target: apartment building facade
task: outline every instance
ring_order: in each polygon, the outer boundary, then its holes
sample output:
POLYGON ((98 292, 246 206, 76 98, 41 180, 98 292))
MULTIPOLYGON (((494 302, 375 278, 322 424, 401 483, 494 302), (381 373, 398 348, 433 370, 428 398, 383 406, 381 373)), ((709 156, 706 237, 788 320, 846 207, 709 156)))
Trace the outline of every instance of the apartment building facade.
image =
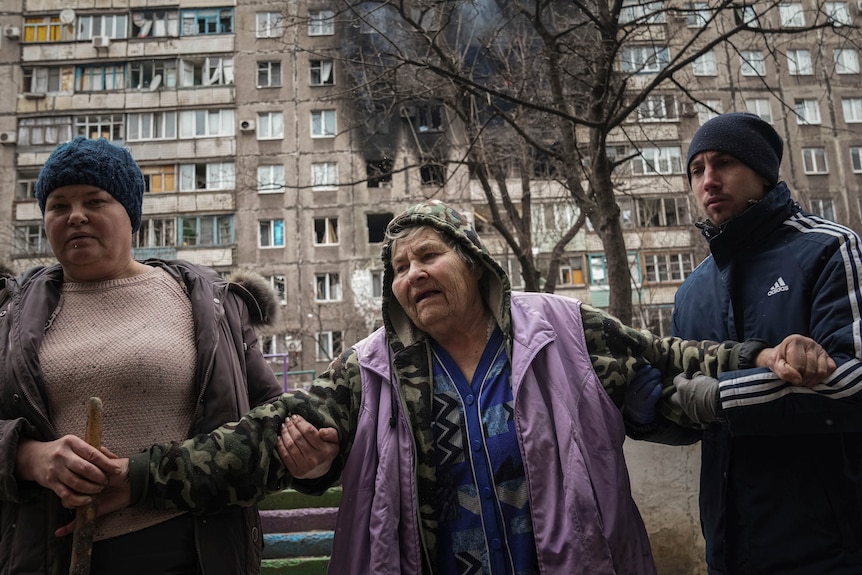
MULTIPOLYGON (((52 261, 32 189, 40 167, 55 146, 78 135, 108 138, 129 148, 147 177, 143 224, 134 244, 134 257, 180 258, 212 267, 225 274, 241 269, 261 273, 279 294, 283 310, 277 329, 262 334, 266 352, 289 355, 283 369, 297 373, 295 384, 322 370, 340 348, 378 327, 382 272, 379 256, 383 230, 392 215, 427 196, 449 199, 474 216, 480 228, 489 218, 488 204, 464 167, 418 165, 392 142, 373 145, 359 136, 347 105, 354 97, 345 61, 332 56, 356 24, 324 2, 267 2, 196 0, 9 0, 0 17, 0 205, 0 258, 17 270, 52 261)), ((754 34, 745 49, 720 45, 692 62, 685 93, 673 85, 656 90, 618 134, 619 154, 633 157, 619 173, 618 192, 632 271, 636 324, 667 334, 674 291, 707 252, 693 224, 699 216, 688 191, 684 153, 693 133, 702 122, 718 112, 749 110, 772 122, 787 142, 782 173, 805 208, 859 229, 862 211, 862 82, 858 44, 820 30, 769 47, 754 34)), ((713 24, 706 3, 687 3, 678 15, 659 14, 662 2, 626 2, 626 19, 656 13, 650 44, 622 53, 620 68, 644 83, 662 64, 663 52, 684 41, 685 31, 713 24), (655 39, 665 37, 666 47, 657 49, 655 39)), ((587 227, 567 246, 556 291, 602 307, 608 304, 604 253, 597 235, 587 227)), ((814 3, 790 1, 769 17, 773 27, 799 27, 814 13, 847 25, 862 24, 862 1, 814 3)), ((566 192, 549 181, 536 214, 537 254, 549 251, 555 222, 575 217, 574 211, 558 200, 566 192)), ((444 114, 404 108, 389 129, 415 133, 445 131, 444 114)), ((514 287, 522 286, 516 257, 493 229, 482 227, 492 251, 512 273, 514 287)), ((728 17, 757 17, 756 4, 728 17)))

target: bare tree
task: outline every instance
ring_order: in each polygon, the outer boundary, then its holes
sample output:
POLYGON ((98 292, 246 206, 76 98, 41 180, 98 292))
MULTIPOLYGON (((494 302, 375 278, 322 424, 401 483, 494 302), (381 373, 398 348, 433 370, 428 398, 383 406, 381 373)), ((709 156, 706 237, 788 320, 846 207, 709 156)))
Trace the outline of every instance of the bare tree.
MULTIPOLYGON (((611 313, 628 322, 632 317, 631 277, 618 200, 635 165, 648 175, 667 174, 684 187, 682 156, 654 144, 668 137, 635 121, 658 106, 708 104, 697 99, 697 77, 690 72, 718 49, 743 56, 756 47, 778 61, 787 62, 784 39, 801 35, 811 42, 817 34, 851 34, 852 28, 839 26, 825 3, 792 27, 780 25, 778 0, 743 5, 734 0, 710 0, 694 4, 661 0, 567 1, 485 0, 396 0, 369 2, 342 0, 331 18, 352 31, 335 52, 354 82, 349 86, 356 127, 363 130, 367 147, 385 149, 386 131, 393 121, 408 122, 403 144, 413 147, 413 163, 383 162, 381 174, 418 166, 429 182, 442 185, 461 167, 469 173, 469 190, 478 190, 486 206, 478 208, 520 261, 526 289, 554 291, 561 255, 586 221, 598 235, 605 251, 611 313), (568 223, 554 231, 553 247, 545 254, 537 251, 537 202, 568 203, 575 208, 568 223), (659 152, 649 155, 641 153, 648 147, 659 152)), ((763 91, 775 90, 764 81, 763 91)))

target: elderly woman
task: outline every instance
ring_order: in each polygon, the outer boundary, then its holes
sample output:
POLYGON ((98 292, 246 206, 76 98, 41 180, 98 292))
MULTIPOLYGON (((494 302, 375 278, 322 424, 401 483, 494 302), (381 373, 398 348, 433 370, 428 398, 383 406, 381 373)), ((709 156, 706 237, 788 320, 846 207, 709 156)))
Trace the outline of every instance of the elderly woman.
MULTIPOLYGON (((215 271, 183 261, 133 260, 132 239, 141 224, 144 177, 129 152, 106 141, 79 138, 56 148, 42 168, 35 189, 48 240, 59 264, 32 269, 17 278, 0 279, 0 525, 0 569, 4 574, 57 575, 69 573, 71 540, 55 538, 53 531, 71 520, 71 509, 87 503, 107 483, 105 473, 114 464, 79 439, 86 427, 88 397, 99 396, 104 403, 103 441, 118 453, 129 453, 143 445, 181 439, 212 430, 243 415, 251 407, 279 396, 282 390, 256 345, 255 325, 270 321, 276 309, 275 300, 262 278, 246 275, 225 282, 215 271)), ((200 574, 259 573, 262 543, 259 515, 254 508, 229 510, 203 518, 180 512, 135 508, 101 517, 96 528, 91 573, 200 574)))
MULTIPOLYGON (((296 392, 252 411, 239 422, 181 444, 155 446, 128 462, 133 503, 203 511, 253 503, 269 490, 289 485, 280 459, 272 455, 273 445, 286 463, 302 452, 322 460, 317 479, 292 482, 294 487, 320 491, 342 478, 343 492, 329 570, 333 574, 472 573, 655 574, 647 533, 632 498, 622 448, 625 432, 655 433, 669 421, 653 413, 662 389, 652 369, 635 371, 639 364, 648 363, 663 371, 667 380, 684 371, 714 375, 758 361, 782 367, 782 373, 804 383, 799 373, 778 358, 788 358, 806 374, 806 385, 835 367, 810 341, 792 340, 780 349, 763 351, 755 344, 721 344, 663 340, 626 327, 610 317, 575 300, 546 294, 511 293, 507 278, 463 216, 441 202, 429 201, 409 209, 391 221, 383 253, 385 268, 384 327, 343 353, 306 393, 296 392), (340 451, 330 467, 326 442, 295 422, 298 413, 318 426, 337 428, 340 451), (225 449, 235 456, 214 464, 225 449)), ((677 423, 692 423, 670 401, 661 408, 677 423)))

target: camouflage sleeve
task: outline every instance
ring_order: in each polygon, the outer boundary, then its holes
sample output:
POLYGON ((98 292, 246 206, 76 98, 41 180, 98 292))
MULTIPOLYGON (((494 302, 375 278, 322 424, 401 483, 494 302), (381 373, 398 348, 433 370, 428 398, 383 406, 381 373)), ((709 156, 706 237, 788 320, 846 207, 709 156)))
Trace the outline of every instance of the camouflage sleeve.
POLYGON ((203 513, 217 511, 227 506, 252 506, 269 493, 292 486, 310 493, 321 493, 339 478, 353 442, 361 392, 361 385, 358 362, 354 352, 350 350, 333 361, 328 370, 314 381, 309 392, 299 390, 284 394, 273 402, 253 408, 240 421, 226 424, 208 434, 200 435, 185 441, 154 445, 144 452, 131 457, 129 475, 133 505, 144 505, 162 509, 180 509, 203 513), (317 427, 335 427, 339 433, 340 451, 329 473, 319 479, 302 481, 291 478, 274 449, 281 425, 286 417, 298 413, 317 427))
POLYGON ((149 450, 130 458, 130 480, 132 488, 132 504, 151 506, 160 509, 181 509, 202 512, 217 511, 229 505, 249 506, 257 503, 269 492, 289 487, 290 478, 274 450, 281 425, 288 412, 285 395, 271 403, 256 407, 237 422, 226 424, 206 435, 200 435, 185 441, 154 445, 149 450))
POLYGON ((312 382, 308 392, 294 396, 291 402, 291 412, 300 415, 319 428, 326 427, 333 427, 338 431, 340 446, 339 453, 327 474, 320 478, 309 480, 294 480, 292 487, 304 493, 315 494, 322 493, 340 479, 342 471, 353 445, 362 397, 362 385, 360 368, 357 355, 353 349, 349 349, 331 363, 326 372, 312 382))
POLYGON ((622 406, 627 386, 633 377, 637 364, 649 363, 663 373, 663 392, 660 406, 661 414, 670 421, 687 428, 698 429, 703 428, 694 423, 677 407, 666 400, 674 391, 673 378, 683 372, 690 376, 698 371, 715 378, 724 372, 737 369, 741 345, 736 342, 689 341, 676 338, 660 338, 645 330, 638 330, 624 325, 618 319, 583 303, 581 311, 587 345, 593 366, 604 388, 617 406, 622 406))

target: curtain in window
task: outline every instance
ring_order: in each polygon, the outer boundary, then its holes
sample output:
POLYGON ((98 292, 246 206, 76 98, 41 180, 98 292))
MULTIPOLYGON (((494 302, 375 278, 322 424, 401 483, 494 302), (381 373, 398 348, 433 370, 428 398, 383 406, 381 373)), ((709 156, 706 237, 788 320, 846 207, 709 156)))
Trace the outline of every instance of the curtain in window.
POLYGON ((321 64, 321 84, 328 84, 332 83, 332 79, 333 63, 330 61, 322 61, 321 64))

